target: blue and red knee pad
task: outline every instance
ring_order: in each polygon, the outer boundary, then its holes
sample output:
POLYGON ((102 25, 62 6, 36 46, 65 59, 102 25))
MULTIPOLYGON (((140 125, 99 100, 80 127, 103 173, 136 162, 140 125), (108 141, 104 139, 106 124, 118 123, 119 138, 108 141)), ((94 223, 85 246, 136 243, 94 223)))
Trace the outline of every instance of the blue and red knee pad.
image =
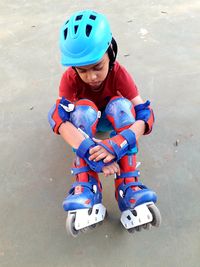
POLYGON ((98 144, 103 147, 110 153, 115 156, 115 160, 117 161, 121 158, 130 150, 136 147, 136 140, 134 132, 128 128, 135 122, 135 111, 132 102, 125 98, 116 96, 116 97, 111 98, 111 99, 107 105, 105 111, 106 117, 112 125, 114 129, 115 133, 111 138, 103 140, 103 141, 98 144))

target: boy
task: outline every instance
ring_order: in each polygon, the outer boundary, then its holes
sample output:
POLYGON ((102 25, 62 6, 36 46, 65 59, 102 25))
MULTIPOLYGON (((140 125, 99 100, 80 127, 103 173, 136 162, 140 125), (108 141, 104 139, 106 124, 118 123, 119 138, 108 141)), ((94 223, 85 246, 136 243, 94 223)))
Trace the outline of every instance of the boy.
POLYGON ((71 172, 76 176, 76 181, 73 185, 63 203, 64 210, 68 212, 67 229, 74 237, 82 230, 94 227, 105 218, 106 210, 102 203, 102 188, 98 176, 98 172, 103 172, 105 176, 115 174, 115 196, 122 214, 121 221, 125 228, 130 232, 144 228, 148 229, 151 225, 159 226, 161 219, 159 211, 154 204, 157 199, 156 194, 138 181, 139 172, 136 168, 137 141, 144 134, 150 134, 154 121, 153 111, 149 101, 143 101, 133 80, 126 70, 116 61, 117 51, 117 44, 112 35, 108 21, 104 15, 90 10, 84 10, 74 14, 65 23, 61 30, 60 37, 61 61, 64 66, 69 66, 61 80, 59 91, 59 98, 49 112, 49 122, 54 132, 61 135, 64 140, 76 151, 76 158, 71 172), (94 138, 96 131, 112 131, 109 139, 99 140, 94 138))

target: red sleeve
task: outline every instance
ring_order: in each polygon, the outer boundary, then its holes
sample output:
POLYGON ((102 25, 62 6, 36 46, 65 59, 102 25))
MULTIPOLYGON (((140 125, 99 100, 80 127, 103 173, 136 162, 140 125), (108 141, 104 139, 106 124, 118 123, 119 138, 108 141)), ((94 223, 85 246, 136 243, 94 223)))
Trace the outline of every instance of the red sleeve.
POLYGON ((131 76, 123 66, 122 66, 118 63, 116 66, 116 86, 118 93, 122 95, 124 97, 130 100, 131 100, 140 94, 137 87, 134 81, 131 76))
POLYGON ((75 73, 73 69, 72 68, 68 68, 64 73, 61 79, 59 89, 59 95, 60 97, 64 97, 68 99, 69 101, 73 101, 75 100, 76 92, 76 88, 77 88, 75 80, 75 73))

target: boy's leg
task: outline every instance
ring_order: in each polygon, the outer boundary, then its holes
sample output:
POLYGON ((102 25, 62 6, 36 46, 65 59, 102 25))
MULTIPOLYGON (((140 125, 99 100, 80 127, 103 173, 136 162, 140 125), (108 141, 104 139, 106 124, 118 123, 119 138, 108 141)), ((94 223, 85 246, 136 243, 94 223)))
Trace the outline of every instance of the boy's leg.
POLYGON ((102 189, 101 184, 98 177, 98 174, 88 168, 88 167, 84 160, 78 157, 76 157, 74 165, 72 169, 72 173, 76 176, 76 181, 72 185, 70 190, 63 202, 63 206, 64 210, 68 212, 66 223, 67 232, 71 235, 75 237, 81 232, 85 231, 86 229, 93 228, 99 223, 105 219, 106 213, 106 208, 102 204, 102 189))
MULTIPOLYGON (((136 158, 137 148, 128 151, 119 161, 120 171, 120 176, 117 176, 115 180, 115 195, 118 202, 119 207, 122 212, 121 220, 123 225, 130 231, 136 227, 137 231, 141 229, 135 226, 143 225, 145 228, 150 222, 157 226, 160 224, 160 216, 154 204, 157 199, 156 194, 138 181, 140 173, 136 168, 136 158), (156 213, 153 218, 150 212, 144 207, 142 211, 145 215, 141 215, 135 216, 133 214, 136 210, 134 208, 145 203, 149 203, 149 210, 154 209, 152 213, 156 213), (145 216, 149 217, 149 219, 143 218, 145 216), (129 211, 134 211, 134 212, 126 212, 129 211)), ((131 102, 124 98, 119 97, 115 97, 110 100, 105 110, 108 119, 111 123, 117 134, 124 130, 129 128, 135 121, 135 111, 133 106, 131 102)))
MULTIPOLYGON (((63 207, 65 211, 68 211, 67 226, 67 230, 71 235, 76 236, 79 232, 79 231, 87 228, 90 226, 94 227, 96 224, 104 219, 106 211, 105 207, 101 204, 102 200, 102 189, 101 184, 98 177, 98 174, 91 170, 85 160, 77 156, 76 156, 73 167, 71 170, 72 174, 76 176, 76 182, 72 186, 67 197, 63 200, 63 207)), ((83 99, 76 102, 75 108, 70 114, 70 120, 73 125, 80 129, 92 138, 96 132, 96 126, 98 122, 98 109, 92 101, 85 99, 83 99)))

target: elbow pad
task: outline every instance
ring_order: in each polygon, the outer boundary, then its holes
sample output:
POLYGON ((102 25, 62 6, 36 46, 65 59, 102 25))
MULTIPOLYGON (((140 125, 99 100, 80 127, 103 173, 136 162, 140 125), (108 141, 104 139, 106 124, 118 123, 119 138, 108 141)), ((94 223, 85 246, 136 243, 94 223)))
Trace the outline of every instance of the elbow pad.
POLYGON ((56 134, 59 134, 59 128, 61 124, 67 121, 69 121, 70 116, 70 112, 74 109, 74 105, 69 101, 63 97, 62 99, 57 99, 56 104, 54 104, 52 108, 49 110, 48 115, 48 120, 51 127, 56 134))
POLYGON ((153 126, 155 120, 153 111, 151 107, 150 106, 150 102, 149 100, 142 104, 140 104, 135 106, 136 120, 143 120, 145 123, 145 130, 144 135, 145 135, 149 134, 152 130, 153 126))

